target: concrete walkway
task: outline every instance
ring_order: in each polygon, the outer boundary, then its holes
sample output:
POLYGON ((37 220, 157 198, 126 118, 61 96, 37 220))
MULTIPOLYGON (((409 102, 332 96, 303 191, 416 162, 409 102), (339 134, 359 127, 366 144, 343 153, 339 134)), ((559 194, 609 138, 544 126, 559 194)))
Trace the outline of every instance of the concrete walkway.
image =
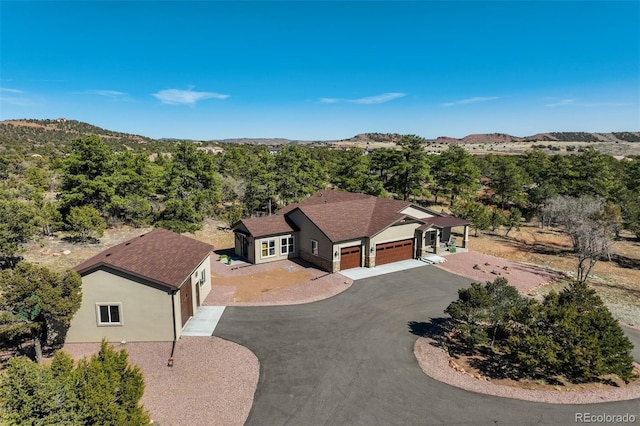
POLYGON ((429 265, 428 263, 415 259, 411 259, 409 260, 401 261, 389 264, 378 266, 371 268, 363 267, 350 269, 338 272, 342 275, 355 281, 357 280, 382 275, 415 268, 429 265))
POLYGON ((212 336, 219 321, 225 309, 225 306, 200 306, 198 310, 194 316, 190 318, 182 332, 182 336, 212 336))

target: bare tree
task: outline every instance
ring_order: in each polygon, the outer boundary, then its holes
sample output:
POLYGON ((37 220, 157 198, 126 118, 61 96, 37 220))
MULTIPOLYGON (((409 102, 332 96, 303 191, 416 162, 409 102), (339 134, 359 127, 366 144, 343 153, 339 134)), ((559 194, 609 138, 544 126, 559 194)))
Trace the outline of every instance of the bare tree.
POLYGON ((597 261, 610 256, 611 242, 615 227, 615 218, 610 217, 606 214, 604 200, 583 196, 577 198, 562 196, 551 198, 542 210, 543 216, 552 222, 561 226, 572 241, 574 251, 578 258, 577 281, 584 282, 588 279, 590 273, 597 261))

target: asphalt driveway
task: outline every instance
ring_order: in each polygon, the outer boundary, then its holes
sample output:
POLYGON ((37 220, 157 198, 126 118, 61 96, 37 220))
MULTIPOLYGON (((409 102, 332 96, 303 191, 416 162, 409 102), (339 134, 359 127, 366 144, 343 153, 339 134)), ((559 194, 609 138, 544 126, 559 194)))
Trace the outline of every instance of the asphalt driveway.
POLYGON ((470 284, 469 280, 429 266, 356 281, 350 289, 330 299, 305 305, 264 307, 227 307, 213 335, 242 344, 253 351, 260 361, 260 377, 252 409, 247 421, 249 425, 512 425, 540 424, 553 425, 575 424, 575 414, 584 412, 615 415, 629 413, 640 417, 640 405, 637 400, 591 405, 562 405, 535 403, 471 393, 436 381, 425 375, 419 367, 413 354, 413 346, 417 337, 409 332, 408 322, 425 322, 432 318, 442 317, 444 308, 457 297, 457 289, 470 284))

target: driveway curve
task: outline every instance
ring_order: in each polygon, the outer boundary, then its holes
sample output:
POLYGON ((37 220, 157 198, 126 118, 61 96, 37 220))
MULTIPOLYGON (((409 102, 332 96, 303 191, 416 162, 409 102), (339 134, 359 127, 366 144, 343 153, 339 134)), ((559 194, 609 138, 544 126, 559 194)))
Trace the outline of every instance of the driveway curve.
POLYGON ((457 297, 457 289, 469 285, 470 280, 432 267, 423 267, 357 281, 349 289, 333 298, 305 305, 261 307, 227 307, 213 335, 241 344, 253 351, 260 361, 260 377, 247 425, 510 425, 544 424, 549 425, 575 424, 576 414, 585 412, 612 415, 632 414, 640 418, 638 400, 587 405, 554 405, 501 398, 465 391, 431 379, 422 372, 413 354, 413 347, 417 337, 410 332, 408 322, 423 322, 443 316, 443 309, 457 297))

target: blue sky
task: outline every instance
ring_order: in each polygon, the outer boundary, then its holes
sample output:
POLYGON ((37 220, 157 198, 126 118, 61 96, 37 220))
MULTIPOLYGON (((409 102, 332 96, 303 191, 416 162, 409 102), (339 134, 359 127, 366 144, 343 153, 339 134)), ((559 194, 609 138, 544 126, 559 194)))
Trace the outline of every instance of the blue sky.
POLYGON ((348 138, 362 132, 391 132, 428 137, 447 136, 460 137, 473 133, 501 132, 521 136, 550 131, 640 131, 640 2, 636 1, 440 1, 322 1, 260 2, 80 1, 0 1, 0 119, 68 117, 110 129, 153 137, 216 139, 242 137, 277 137, 312 140, 348 138))

